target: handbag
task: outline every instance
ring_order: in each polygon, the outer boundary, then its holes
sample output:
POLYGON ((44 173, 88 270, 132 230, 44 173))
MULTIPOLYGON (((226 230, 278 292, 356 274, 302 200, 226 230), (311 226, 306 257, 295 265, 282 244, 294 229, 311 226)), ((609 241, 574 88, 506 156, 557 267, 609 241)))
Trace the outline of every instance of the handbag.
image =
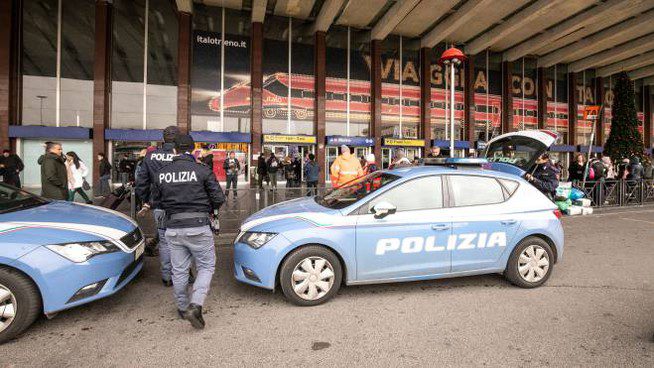
POLYGON ((91 188, 90 184, 89 184, 85 178, 83 178, 83 180, 82 189, 86 191, 89 191, 91 188))

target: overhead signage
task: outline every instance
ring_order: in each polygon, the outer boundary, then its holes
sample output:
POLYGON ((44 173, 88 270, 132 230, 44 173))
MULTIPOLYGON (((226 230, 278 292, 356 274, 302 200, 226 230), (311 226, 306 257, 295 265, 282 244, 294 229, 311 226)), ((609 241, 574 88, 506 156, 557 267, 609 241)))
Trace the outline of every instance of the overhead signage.
POLYGON ((263 143, 281 143, 304 144, 316 144, 317 141, 315 136, 295 135, 286 135, 268 134, 264 134, 263 137, 263 143))
POLYGON ((424 147, 425 145, 425 141, 421 139, 402 139, 388 138, 384 138, 384 145, 387 146, 391 146, 414 147, 424 147))
POLYGON ((326 136, 326 144, 332 146, 337 146, 344 145, 362 147, 372 147, 376 144, 374 138, 366 137, 360 137, 338 136, 326 136))

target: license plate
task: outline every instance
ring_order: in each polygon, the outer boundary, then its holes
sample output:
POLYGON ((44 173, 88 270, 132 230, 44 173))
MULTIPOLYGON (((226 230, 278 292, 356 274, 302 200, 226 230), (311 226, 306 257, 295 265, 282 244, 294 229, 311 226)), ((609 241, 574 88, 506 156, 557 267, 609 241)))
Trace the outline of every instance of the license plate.
POLYGON ((143 242, 137 246, 134 251, 134 257, 135 261, 139 260, 139 258, 143 255, 145 247, 145 243, 143 242))

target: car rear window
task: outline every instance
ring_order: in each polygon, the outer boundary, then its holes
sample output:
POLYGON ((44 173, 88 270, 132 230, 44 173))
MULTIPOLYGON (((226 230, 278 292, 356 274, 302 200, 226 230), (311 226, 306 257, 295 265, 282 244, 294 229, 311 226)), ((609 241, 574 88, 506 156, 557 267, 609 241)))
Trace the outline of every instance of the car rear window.
POLYGON ((449 181, 450 185, 455 207, 492 204, 504 202, 505 198, 503 188, 495 178, 489 177, 466 175, 449 175, 449 181))

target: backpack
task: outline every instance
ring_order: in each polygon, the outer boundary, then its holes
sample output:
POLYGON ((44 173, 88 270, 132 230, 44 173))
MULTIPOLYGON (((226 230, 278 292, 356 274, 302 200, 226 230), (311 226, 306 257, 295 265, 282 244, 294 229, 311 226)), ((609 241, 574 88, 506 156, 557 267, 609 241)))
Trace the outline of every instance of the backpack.
POLYGON ((592 166, 591 168, 590 166, 588 174, 588 178, 592 180, 595 179, 595 172, 592 166))
POLYGON ((594 180, 598 180, 606 176, 606 168, 602 162, 598 161, 594 161, 591 165, 591 169, 594 173, 594 180))

